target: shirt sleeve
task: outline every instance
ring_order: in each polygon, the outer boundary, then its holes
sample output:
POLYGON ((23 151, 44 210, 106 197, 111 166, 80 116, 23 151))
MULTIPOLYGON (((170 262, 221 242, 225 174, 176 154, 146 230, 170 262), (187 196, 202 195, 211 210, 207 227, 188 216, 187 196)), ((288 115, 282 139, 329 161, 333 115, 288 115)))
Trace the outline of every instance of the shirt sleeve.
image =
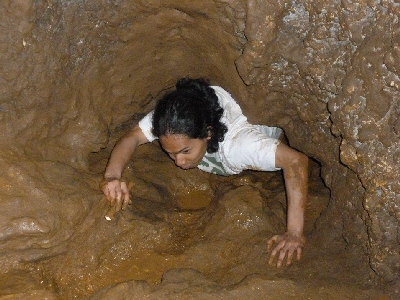
POLYGON ((281 169, 275 166, 276 149, 280 142, 277 138, 273 138, 262 132, 255 126, 251 125, 241 130, 231 138, 229 149, 226 153, 226 158, 235 170, 247 170, 245 169, 264 171, 276 171, 281 169))
POLYGON ((152 142, 158 138, 152 134, 152 123, 153 115, 154 111, 152 111, 145 116, 145 117, 140 120, 138 124, 144 135, 145 135, 149 142, 152 142))
POLYGON ((219 104, 224 110, 223 116, 222 116, 221 120, 224 124, 228 126, 228 128, 234 123, 241 122, 245 122, 247 119, 243 114, 241 109, 237 102, 234 100, 230 93, 225 90, 221 87, 217 86, 212 86, 219 100, 219 104))

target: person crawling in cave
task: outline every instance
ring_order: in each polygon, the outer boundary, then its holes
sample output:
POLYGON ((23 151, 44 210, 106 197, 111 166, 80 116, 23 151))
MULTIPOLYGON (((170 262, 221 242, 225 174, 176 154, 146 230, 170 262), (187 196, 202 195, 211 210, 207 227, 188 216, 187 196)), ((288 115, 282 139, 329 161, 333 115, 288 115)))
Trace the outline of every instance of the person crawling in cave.
POLYGON ((223 176, 238 174, 245 170, 270 171, 283 170, 288 204, 287 215, 287 229, 285 233, 272 236, 267 243, 267 247, 271 254, 268 262, 273 265, 276 258, 278 268, 285 264, 290 265, 295 257, 300 260, 305 242, 303 233, 304 221, 304 210, 308 188, 308 157, 278 140, 283 131, 279 128, 250 124, 239 106, 229 93, 219 86, 210 86, 206 80, 182 78, 177 81, 176 89, 164 96, 157 104, 154 110, 148 114, 116 144, 110 156, 101 186, 104 194, 117 211, 125 209, 130 202, 129 187, 121 178, 122 173, 135 150, 141 145, 158 139, 161 146, 177 166, 185 170, 197 167, 201 170, 223 176))

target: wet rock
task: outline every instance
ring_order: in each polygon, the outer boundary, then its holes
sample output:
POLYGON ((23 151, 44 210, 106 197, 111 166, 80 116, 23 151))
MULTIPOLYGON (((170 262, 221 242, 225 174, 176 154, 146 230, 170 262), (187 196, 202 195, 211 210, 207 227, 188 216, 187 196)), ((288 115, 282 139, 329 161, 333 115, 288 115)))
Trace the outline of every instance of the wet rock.
POLYGON ((255 299, 288 299, 300 295, 304 295, 305 299, 365 299, 368 294, 362 291, 358 295, 346 289, 336 290, 330 286, 323 286, 306 290, 291 280, 266 280, 257 276, 251 276, 239 283, 228 287, 223 287, 214 282, 207 279, 200 273, 194 270, 188 269, 175 269, 167 272, 163 277, 161 285, 152 287, 143 282, 132 281, 120 284, 114 287, 108 288, 96 294, 88 299, 95 300, 109 299, 113 297, 130 300, 141 299, 182 299, 205 300, 218 299, 222 300, 227 299, 242 299, 246 298, 255 299))

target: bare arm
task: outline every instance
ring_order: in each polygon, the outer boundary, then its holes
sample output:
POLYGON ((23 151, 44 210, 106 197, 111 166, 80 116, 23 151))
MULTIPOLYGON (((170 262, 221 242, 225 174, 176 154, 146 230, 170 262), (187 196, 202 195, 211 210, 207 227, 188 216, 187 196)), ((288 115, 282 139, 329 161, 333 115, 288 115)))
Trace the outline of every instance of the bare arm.
POLYGON ((268 241, 268 249, 273 248, 271 253, 270 264, 278 253, 277 267, 280 267, 286 256, 287 265, 291 264, 294 253, 297 252, 297 259, 301 259, 302 249, 305 243, 305 239, 303 235, 304 221, 304 211, 305 205, 308 195, 308 157, 284 144, 279 143, 276 153, 276 166, 283 169, 288 204, 287 217, 287 230, 285 234, 281 235, 276 235, 268 241))
POLYGON ((117 143, 112 152, 105 171, 104 178, 104 183, 102 187, 103 192, 112 205, 116 205, 116 211, 123 209, 125 209, 129 202, 130 202, 129 191, 126 183, 120 180, 124 169, 135 150, 136 150, 139 145, 149 142, 138 125, 137 125, 129 132, 117 143))

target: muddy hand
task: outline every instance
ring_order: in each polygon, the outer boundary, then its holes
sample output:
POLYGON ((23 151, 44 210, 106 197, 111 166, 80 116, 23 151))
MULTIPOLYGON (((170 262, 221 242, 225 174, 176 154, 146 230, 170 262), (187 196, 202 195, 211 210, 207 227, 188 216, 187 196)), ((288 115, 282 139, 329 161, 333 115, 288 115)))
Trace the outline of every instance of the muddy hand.
POLYGON ((272 238, 268 240, 268 251, 272 250, 271 255, 269 260, 269 264, 273 264, 274 259, 278 254, 277 264, 277 268, 281 267, 286 257, 286 265, 291 265, 295 252, 298 254, 296 256, 299 261, 302 254, 302 249, 305 243, 305 239, 303 236, 299 236, 288 233, 286 233, 282 235, 276 235, 272 237, 272 238))
POLYGON ((105 217, 108 221, 112 220, 117 212, 121 210, 125 210, 128 204, 132 204, 129 196, 129 192, 133 186, 133 182, 129 182, 127 187, 125 182, 120 182, 118 179, 119 186, 115 187, 112 183, 109 188, 105 187, 103 190, 105 194, 111 205, 110 209, 106 213, 105 217), (111 188, 111 193, 110 191, 111 188))
POLYGON ((129 191, 126 184, 123 180, 116 178, 104 178, 100 184, 100 188, 103 192, 106 197, 110 202, 110 205, 114 205, 117 202, 129 202, 129 191))

